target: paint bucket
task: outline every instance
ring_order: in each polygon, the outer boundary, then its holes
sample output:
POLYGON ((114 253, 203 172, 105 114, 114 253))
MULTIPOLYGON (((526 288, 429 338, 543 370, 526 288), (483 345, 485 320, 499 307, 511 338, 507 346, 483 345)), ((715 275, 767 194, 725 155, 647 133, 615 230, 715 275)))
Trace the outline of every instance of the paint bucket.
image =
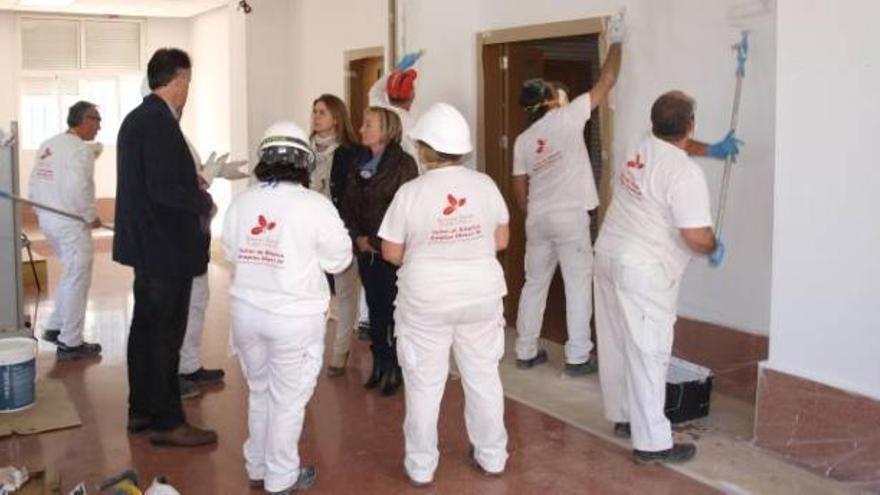
POLYGON ((36 343, 33 339, 16 337, 14 338, 0 338, 0 413, 19 411, 33 406, 35 402, 36 354, 36 343))

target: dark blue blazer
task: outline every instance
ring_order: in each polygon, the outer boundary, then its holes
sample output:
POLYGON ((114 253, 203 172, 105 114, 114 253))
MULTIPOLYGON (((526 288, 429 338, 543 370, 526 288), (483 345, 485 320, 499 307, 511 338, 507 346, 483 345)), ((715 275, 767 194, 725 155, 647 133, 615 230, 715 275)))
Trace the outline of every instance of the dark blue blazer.
POLYGON ((210 195, 198 187, 194 161, 177 121, 165 101, 151 94, 136 108, 129 113, 121 124, 117 140, 117 184, 113 249, 113 260, 148 275, 166 278, 190 278, 206 272, 209 255, 210 234, 202 226, 200 219, 209 216, 213 204, 210 195))

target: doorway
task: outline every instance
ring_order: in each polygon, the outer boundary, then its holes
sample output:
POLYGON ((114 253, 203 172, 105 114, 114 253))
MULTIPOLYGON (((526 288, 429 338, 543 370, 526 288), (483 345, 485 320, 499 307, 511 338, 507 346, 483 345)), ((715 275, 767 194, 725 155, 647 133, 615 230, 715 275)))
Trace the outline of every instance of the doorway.
MULTIPOLYGON (((521 84, 529 78, 540 77, 561 86, 571 99, 588 91, 599 75, 604 47, 599 37, 603 26, 599 18, 483 33, 478 39, 481 61, 481 118, 483 122, 481 136, 484 171, 493 178, 504 196, 510 211, 510 245, 499 257, 506 276, 508 295, 505 299, 505 315, 509 323, 515 322, 524 276, 525 235, 524 217, 515 204, 511 188, 513 147, 516 137, 527 128, 526 114, 517 104, 521 84)), ((599 214, 608 203, 607 183, 610 152, 610 113, 604 104, 596 109, 583 130, 584 142, 588 148, 594 177, 602 203, 598 209, 591 212, 591 233, 594 242, 598 230, 599 214)), ((567 337, 564 288, 558 267, 548 294, 541 336, 555 342, 564 343, 567 337)))
POLYGON ((382 47, 363 49, 345 52, 345 66, 346 82, 345 95, 353 127, 357 133, 362 123, 363 111, 369 104, 369 92, 372 85, 382 77, 384 72, 384 51, 382 47))

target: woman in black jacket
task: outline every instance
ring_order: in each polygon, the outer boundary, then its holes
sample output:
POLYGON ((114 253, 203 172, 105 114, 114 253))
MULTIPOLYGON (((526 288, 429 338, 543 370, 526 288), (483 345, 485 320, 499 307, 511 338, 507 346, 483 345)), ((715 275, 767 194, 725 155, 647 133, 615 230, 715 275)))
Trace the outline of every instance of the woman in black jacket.
POLYGON ((396 267, 383 260, 380 252, 381 246, 377 233, 385 213, 399 187, 419 174, 415 160, 400 147, 402 131, 400 119, 396 114, 382 107, 369 107, 364 114, 363 124, 360 130, 363 147, 351 156, 342 208, 343 218, 354 241, 361 279, 365 289, 371 325, 370 332, 373 357, 373 370, 364 387, 371 388, 381 387, 382 395, 393 395, 400 386, 402 379, 394 344, 394 300, 396 296, 396 267))

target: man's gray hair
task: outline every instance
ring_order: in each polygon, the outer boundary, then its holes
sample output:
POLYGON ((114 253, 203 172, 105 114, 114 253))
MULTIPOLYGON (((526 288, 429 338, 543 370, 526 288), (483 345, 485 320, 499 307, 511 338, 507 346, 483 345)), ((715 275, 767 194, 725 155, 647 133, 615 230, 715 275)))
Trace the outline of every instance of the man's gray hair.
POLYGON ((96 109, 98 106, 90 102, 81 100, 77 102, 69 108, 69 111, 67 119, 67 124, 69 128, 75 128, 82 124, 86 114, 89 110, 96 109))

